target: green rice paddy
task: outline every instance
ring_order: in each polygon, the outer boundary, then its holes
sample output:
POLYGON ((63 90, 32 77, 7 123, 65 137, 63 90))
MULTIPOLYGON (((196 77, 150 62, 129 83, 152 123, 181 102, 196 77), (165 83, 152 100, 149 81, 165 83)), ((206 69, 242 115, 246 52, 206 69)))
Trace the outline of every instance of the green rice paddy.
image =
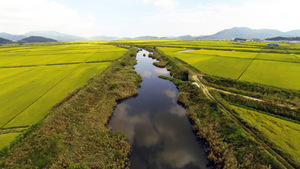
POLYGON ((294 157, 299 160, 300 158, 300 137, 299 133, 300 131, 300 126, 299 124, 288 121, 257 112, 234 106, 231 107, 238 112, 240 117, 249 124, 260 131, 261 132, 270 140, 274 143, 278 145, 284 152, 287 152, 294 157))
POLYGON ((182 42, 166 42, 157 44, 158 49, 170 56, 178 58, 186 62, 204 73, 217 76, 264 84, 284 88, 300 90, 300 57, 296 53, 300 53, 299 44, 281 44, 282 47, 277 49, 267 48, 265 42, 257 43, 259 42, 251 42, 236 44, 234 44, 228 41, 192 41, 182 42), (287 49, 291 49, 294 53, 289 53, 287 49), (191 49, 195 50, 189 51, 191 49))
POLYGON ((21 133, 8 133, 4 134, 0 134, 0 149, 4 147, 9 145, 10 142, 14 140, 14 138, 20 134, 21 133))
MULTIPOLYGON (((47 114, 50 108, 55 105, 75 89, 86 84, 87 80, 95 74, 100 73, 109 66, 112 61, 117 59, 126 53, 128 49, 120 48, 115 46, 95 43, 81 44, 65 43, 67 44, 45 45, 17 46, 8 46, 0 47, 0 106, 0 129, 20 128, 27 127, 43 119, 47 114)), ((11 133, 9 134, 0 134, 0 148, 8 144, 18 133, 11 133)))

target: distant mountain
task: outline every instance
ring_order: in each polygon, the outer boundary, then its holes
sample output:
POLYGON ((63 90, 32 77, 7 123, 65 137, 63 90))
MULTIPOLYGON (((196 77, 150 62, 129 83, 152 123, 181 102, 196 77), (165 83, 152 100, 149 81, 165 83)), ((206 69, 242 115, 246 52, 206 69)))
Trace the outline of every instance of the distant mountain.
POLYGON ((14 43, 12 41, 7 39, 3 38, 0 37, 0 44, 5 44, 14 43))
POLYGON ((117 37, 105 36, 92 36, 94 37, 90 37, 89 40, 118 40, 121 39, 117 37))
POLYGON ((297 37, 298 36, 299 38, 300 34, 300 30, 291 30, 293 31, 286 32, 286 36, 293 37, 297 37))
POLYGON ((17 41, 24 38, 26 37, 22 35, 14 35, 6 33, 2 32, 4 33, 0 33, 0 37, 10 40, 17 41))
POLYGON ((198 39, 229 39, 238 38, 253 39, 253 38, 264 39, 279 36, 300 36, 300 30, 296 30, 287 32, 282 32, 277 30, 269 29, 252 29, 244 27, 234 27, 234 28, 222 30, 223 31, 218 32, 215 34, 207 36, 204 36, 198 39))
POLYGON ((23 43, 36 43, 51 42, 57 42, 56 40, 48 38, 37 36, 29 36, 31 37, 24 38, 18 41, 18 42, 23 43))
POLYGON ((190 35, 184 35, 182 36, 176 37, 173 39, 194 39, 196 38, 190 35))
POLYGON ((273 38, 268 38, 264 40, 271 41, 300 41, 300 37, 275 37, 273 38))
POLYGON ((54 39, 58 41, 74 41, 87 40, 87 39, 83 37, 77 36, 66 34, 61 33, 54 31, 34 31, 26 33, 23 35, 27 37, 30 36, 38 36, 54 39))
POLYGON ((134 39, 161 39, 159 37, 155 36, 142 36, 133 38, 134 39))

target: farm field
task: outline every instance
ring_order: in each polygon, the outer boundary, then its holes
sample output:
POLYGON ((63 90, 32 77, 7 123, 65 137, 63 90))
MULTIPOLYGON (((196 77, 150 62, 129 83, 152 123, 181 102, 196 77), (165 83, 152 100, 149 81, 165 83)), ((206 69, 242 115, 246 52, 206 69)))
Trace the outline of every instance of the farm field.
POLYGON ((249 67, 241 77, 240 80, 248 81, 253 82, 271 85, 279 87, 293 89, 300 90, 300 64, 298 63, 286 62, 266 61, 260 60, 255 60, 249 67))
POLYGON ((111 61, 118 58, 121 54, 122 56, 126 50, 122 48, 117 48, 110 45, 88 44, 79 44, 81 45, 73 44, 67 44, 68 45, 34 46, 18 47, 4 48, 0 48, 0 67, 26 66, 35 65, 58 64, 63 64, 81 62, 111 61))
POLYGON ((234 106, 231 107, 238 112, 240 117, 244 120, 249 124, 260 131, 261 132, 270 140, 281 147, 281 149, 285 152, 287 152, 294 157, 296 157, 296 159, 300 160, 300 134, 299 136, 300 128, 300 124, 295 123, 274 117, 264 114, 238 107, 234 106))
MULTIPOLYGON (((75 89, 86 84, 87 80, 95 74, 101 72, 109 66, 112 61, 120 57, 126 53, 127 49, 120 48, 110 45, 98 44, 94 43, 88 44, 75 44, 70 43, 66 44, 52 45, 48 46, 42 45, 11 47, 0 48, 0 86, 2 90, 0 92, 0 129, 4 130, 11 128, 24 128, 36 123, 45 117, 50 108, 60 101, 71 92, 75 89)), ((8 135, 0 135, 0 148, 4 146, 5 140, 9 140, 16 135, 10 134, 8 135)))
POLYGON ((9 145, 10 142, 14 140, 14 138, 20 134, 21 133, 15 132, 17 133, 12 133, 0 134, 0 149, 5 146, 9 145))
MULTIPOLYGON (((226 46, 224 42, 215 42, 221 45, 216 51, 212 48, 208 50, 204 49, 199 49, 200 45, 205 42, 199 42, 198 47, 195 40, 194 46, 192 47, 188 45, 186 47, 186 42, 182 42, 181 48, 178 47, 165 47, 159 43, 157 45, 158 49, 170 56, 178 58, 191 65, 204 73, 217 76, 264 84, 277 87, 300 90, 300 59, 297 54, 287 53, 286 49, 291 48, 296 52, 300 52, 294 45, 300 46, 297 44, 282 44, 282 49, 263 49, 262 43, 256 43, 252 42, 248 44, 250 48, 255 48, 260 50, 246 51, 230 50, 225 50, 225 48, 230 49, 238 48, 233 44, 229 44, 228 41, 226 46)), ((202 46, 207 47, 213 43, 208 43, 202 46)), ((178 46, 180 42, 175 44, 178 46)))

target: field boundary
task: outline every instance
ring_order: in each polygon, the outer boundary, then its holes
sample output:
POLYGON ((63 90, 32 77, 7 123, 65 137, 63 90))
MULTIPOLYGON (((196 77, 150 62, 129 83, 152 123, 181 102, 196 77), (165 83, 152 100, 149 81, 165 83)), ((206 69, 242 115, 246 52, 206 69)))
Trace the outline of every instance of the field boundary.
POLYGON ((244 70, 237 79, 237 80, 241 80, 240 79, 242 76, 251 65, 256 59, 258 55, 259 57, 260 53, 258 53, 252 60, 244 70))
MULTIPOLYGON (((21 111, 14 116, 3 125, 0 128, 1 129, 5 129, 5 126, 8 124, 18 116, 21 114, 30 107, 44 96, 51 90, 63 81, 75 71, 83 64, 78 64, 77 67, 76 67, 69 73, 55 84, 51 87, 44 93, 35 100, 30 104, 27 106, 21 111)), ((90 57, 86 58, 86 60, 84 61, 86 61, 92 57, 100 51, 99 49, 98 51, 92 54, 91 55, 90 57)))
POLYGON ((9 133, 13 133, 17 132, 22 131, 28 128, 30 126, 18 126, 16 127, 6 128, 0 129, 0 135, 3 134, 9 133))
MULTIPOLYGON (((232 58, 237 59, 241 59, 250 60, 252 59, 266 61, 282 62, 289 63, 293 63, 300 64, 300 62, 299 61, 295 61, 287 60, 289 61, 283 60, 270 59, 262 58, 257 58, 257 56, 258 55, 262 53, 271 53, 269 52, 263 52, 257 51, 255 52, 251 52, 253 53, 257 53, 257 54, 255 57, 251 58, 236 57, 230 56, 214 55, 207 55, 205 54, 206 56, 217 57, 232 58)), ((194 49, 196 50, 192 50, 195 51, 202 50, 200 49, 194 49)), ((190 54, 192 53, 184 52, 184 54, 190 54)), ((274 53, 277 54, 287 54, 285 53, 274 53)), ((248 52, 246 51, 236 51, 239 52, 248 52)), ((232 51, 230 50, 221 50, 224 51, 232 51)), ((296 58, 300 60, 300 58, 299 58, 295 56, 296 58)), ((171 48, 173 47, 168 47, 171 48)), ((159 47, 161 47, 160 45, 159 47)), ((205 50, 207 50, 206 48, 205 50)), ((176 52, 178 52, 177 50, 176 52)))
POLYGON ((81 66, 79 65, 75 68, 69 73, 55 84, 51 87, 44 93, 35 100, 30 104, 27 106, 21 111, 14 116, 8 121, 3 125, 0 128, 1 129, 5 129, 4 127, 8 124, 18 116, 21 114, 35 103, 44 96, 51 90, 59 84, 64 80, 71 74, 81 66))
POLYGON ((0 65, 0 69, 13 68, 31 67, 36 67, 51 66, 62 66, 67 65, 82 64, 88 64, 99 63, 108 62, 112 62, 115 60, 107 60, 105 61, 94 61, 82 62, 78 62, 62 63, 47 64, 35 65, 28 65, 12 66, 3 66, 1 67, 0 65))
POLYGON ((229 115, 231 119, 240 125, 246 133, 248 133, 251 137, 256 138, 256 140, 264 146, 263 148, 270 154, 275 156, 275 158, 279 161, 281 165, 286 166, 284 167, 294 168, 294 166, 287 160, 279 154, 274 150, 250 129, 241 122, 239 120, 234 113, 233 113, 229 110, 222 104, 213 97, 210 93, 206 87, 200 80, 197 76, 198 75, 194 75, 193 78, 196 82, 196 83, 200 84, 201 88, 203 92, 207 97, 208 98, 213 101, 217 101, 219 103, 219 107, 229 115), (285 165, 286 163, 287 165, 287 166, 285 165))

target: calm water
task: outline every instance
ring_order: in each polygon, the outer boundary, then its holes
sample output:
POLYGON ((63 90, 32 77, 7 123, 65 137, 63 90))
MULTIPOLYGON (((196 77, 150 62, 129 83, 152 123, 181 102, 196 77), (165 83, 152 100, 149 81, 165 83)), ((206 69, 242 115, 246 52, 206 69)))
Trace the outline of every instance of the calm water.
POLYGON ((132 152, 130 156, 131 169, 151 169, 184 168, 192 169, 201 168, 207 168, 208 162, 203 146, 198 140, 187 117, 187 113, 185 109, 177 103, 177 99, 178 91, 176 87, 172 82, 158 78, 157 75, 164 75, 169 76, 169 72, 164 68, 157 68, 152 64, 155 60, 147 57, 148 51, 142 50, 137 55, 138 64, 135 66, 135 70, 143 77, 142 87, 139 89, 139 93, 137 97, 131 98, 119 104, 116 108, 109 124, 113 131, 118 130, 124 131, 132 148, 132 152), (146 52, 146 57, 142 56, 146 52))

